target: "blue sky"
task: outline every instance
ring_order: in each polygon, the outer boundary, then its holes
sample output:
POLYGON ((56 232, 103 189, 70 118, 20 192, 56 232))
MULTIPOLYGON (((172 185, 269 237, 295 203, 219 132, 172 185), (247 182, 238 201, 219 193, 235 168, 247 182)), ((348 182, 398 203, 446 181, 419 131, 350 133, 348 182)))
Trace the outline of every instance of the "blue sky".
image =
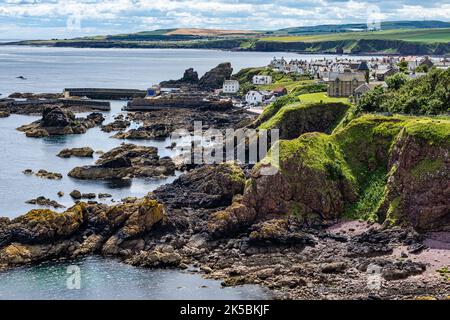
POLYGON ((437 0, 420 1, 416 0, 379 1, 367 0, 363 1, 353 0, 317 0, 313 1, 295 0, 134 0, 0 0, 0 39, 9 39, 68 38, 83 35, 112 34, 164 28, 192 27, 205 28, 269 30, 295 26, 358 22, 365 22, 371 18, 367 12, 375 12, 376 19, 387 20, 450 20, 450 0, 443 1, 437 0))

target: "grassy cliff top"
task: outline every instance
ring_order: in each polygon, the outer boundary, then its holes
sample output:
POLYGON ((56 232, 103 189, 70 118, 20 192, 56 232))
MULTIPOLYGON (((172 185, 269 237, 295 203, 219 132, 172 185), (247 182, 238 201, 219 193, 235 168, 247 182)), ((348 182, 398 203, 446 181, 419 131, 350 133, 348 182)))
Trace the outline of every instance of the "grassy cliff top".
POLYGON ((374 40, 396 40, 428 43, 443 42, 445 43, 450 42, 450 28, 445 28, 441 29, 403 29, 378 31, 360 32, 355 32, 333 33, 317 35, 284 36, 266 37, 260 39, 260 41, 289 42, 318 42, 329 41, 352 40, 359 40, 363 39, 374 40))

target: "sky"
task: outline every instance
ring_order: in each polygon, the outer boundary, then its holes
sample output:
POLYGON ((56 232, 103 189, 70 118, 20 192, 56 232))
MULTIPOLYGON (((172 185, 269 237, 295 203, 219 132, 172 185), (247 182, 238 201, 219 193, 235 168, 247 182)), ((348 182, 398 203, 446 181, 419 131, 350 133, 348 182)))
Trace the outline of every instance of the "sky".
POLYGON ((0 0, 0 39, 36 39, 69 38, 88 35, 100 35, 125 33, 166 28, 180 28, 184 27, 199 28, 270 30, 289 27, 328 24, 352 23, 401 20, 437 20, 450 21, 450 0, 411 0, 381 1, 367 0, 363 1, 353 0, 317 0, 313 1, 297 0, 129 0, 0 0))

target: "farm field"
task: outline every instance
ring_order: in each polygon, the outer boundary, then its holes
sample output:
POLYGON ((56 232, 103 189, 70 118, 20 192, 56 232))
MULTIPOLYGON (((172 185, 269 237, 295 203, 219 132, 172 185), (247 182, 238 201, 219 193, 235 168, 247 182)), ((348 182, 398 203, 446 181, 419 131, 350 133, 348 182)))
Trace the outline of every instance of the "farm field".
POLYGON ((433 43, 436 42, 450 42, 450 28, 446 28, 442 29, 411 29, 389 30, 384 31, 362 32, 334 33, 319 35, 286 36, 274 37, 265 37, 260 39, 260 41, 291 42, 315 42, 328 41, 351 40, 369 39, 374 40, 399 40, 417 42, 433 43))

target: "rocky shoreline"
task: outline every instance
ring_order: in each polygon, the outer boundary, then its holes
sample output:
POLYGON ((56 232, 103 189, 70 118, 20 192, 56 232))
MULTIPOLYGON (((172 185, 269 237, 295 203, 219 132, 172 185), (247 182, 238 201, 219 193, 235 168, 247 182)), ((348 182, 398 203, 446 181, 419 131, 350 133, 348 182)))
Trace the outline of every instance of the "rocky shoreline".
MULTIPOLYGON (((236 205, 245 187, 245 174, 238 166, 231 163, 198 168, 179 178, 173 183, 159 188, 142 199, 129 199, 125 202, 114 206, 81 202, 61 214, 46 210, 34 210, 14 220, 2 219, 0 223, 0 264, 3 269, 53 259, 71 259, 94 254, 117 257, 131 265, 155 268, 185 268, 192 266, 199 268, 208 278, 221 279, 225 287, 246 284, 258 284, 271 289, 275 297, 283 299, 402 299, 430 297, 447 300, 450 287, 449 282, 437 272, 430 269, 425 256, 435 249, 424 244, 425 237, 411 228, 382 226, 378 224, 338 219, 320 224, 306 226, 294 218, 282 217, 260 220, 249 227, 243 227, 240 231, 218 234, 214 221, 215 213, 231 204, 236 205), (368 270, 373 264, 380 267, 379 279, 382 287, 371 290, 368 286, 368 270)), ((436 269, 449 261, 442 260, 436 269)))
MULTIPOLYGON (((336 105, 334 113, 330 105, 319 103, 302 109, 298 116, 280 117, 270 124, 281 130, 283 140, 279 141, 279 161, 274 163, 269 155, 254 165, 234 163, 181 165, 169 157, 159 157, 158 148, 125 143, 102 154, 93 165, 74 167, 67 176, 81 180, 130 180, 136 178, 166 179, 178 170, 185 171, 171 183, 159 187, 142 198, 129 197, 116 204, 107 205, 96 201, 97 195, 74 190, 69 194, 76 204, 60 213, 47 209, 36 209, 14 219, 0 218, 0 270, 55 260, 69 260, 91 255, 117 258, 130 265, 151 268, 195 268, 208 278, 221 280, 223 286, 255 284, 268 288, 276 299, 450 299, 449 265, 450 232, 450 121, 437 118, 420 118, 400 116, 356 115, 345 105, 336 105)), ((202 109, 164 109, 145 112, 130 112, 105 125, 102 114, 92 113, 84 118, 76 118, 71 111, 52 106, 43 110, 41 119, 17 129, 32 137, 85 133, 89 129, 99 125, 104 132, 113 133, 112 138, 132 140, 166 138, 176 129, 184 129, 191 136, 195 121, 201 121, 203 130, 214 128, 220 131, 249 127, 263 129, 253 117, 241 109, 214 110, 202 109), (140 124, 138 128, 129 129, 132 122, 140 124)), ((94 149, 87 147, 60 150, 59 157, 93 157, 94 149)), ((55 180, 63 179, 62 174, 41 170, 34 172, 28 168, 24 174, 55 180)), ((41 196, 27 203, 63 209, 56 201, 41 196)), ((183 78, 171 84, 200 83, 191 69, 183 78)), ((110 198, 109 194, 99 194, 98 199, 110 198)), ((202 148, 192 143, 191 148, 202 148)))

